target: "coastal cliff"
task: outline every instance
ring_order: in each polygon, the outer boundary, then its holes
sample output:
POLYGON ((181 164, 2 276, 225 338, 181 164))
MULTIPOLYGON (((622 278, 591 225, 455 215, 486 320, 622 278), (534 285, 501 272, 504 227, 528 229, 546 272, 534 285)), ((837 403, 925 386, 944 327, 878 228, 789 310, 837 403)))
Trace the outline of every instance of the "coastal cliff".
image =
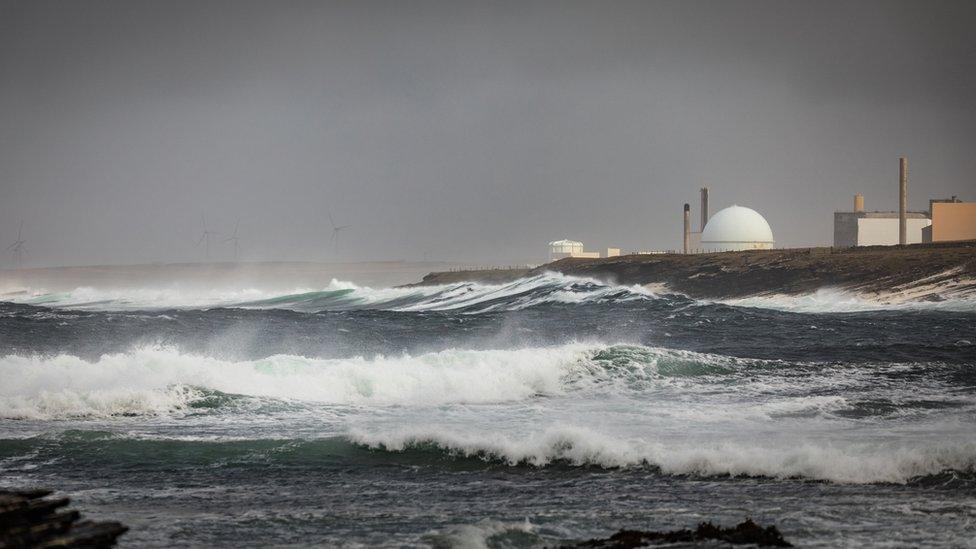
POLYGON ((700 298, 725 298, 767 294, 804 294, 823 288, 837 288, 880 297, 934 300, 949 297, 976 294, 976 241, 901 246, 845 248, 807 248, 695 254, 670 254, 630 255, 598 259, 566 258, 529 270, 520 269, 488 271, 492 277, 483 277, 484 271, 461 271, 430 273, 417 285, 431 285, 461 282, 501 283, 527 276, 548 272, 591 278, 615 284, 663 286, 666 290, 700 298))

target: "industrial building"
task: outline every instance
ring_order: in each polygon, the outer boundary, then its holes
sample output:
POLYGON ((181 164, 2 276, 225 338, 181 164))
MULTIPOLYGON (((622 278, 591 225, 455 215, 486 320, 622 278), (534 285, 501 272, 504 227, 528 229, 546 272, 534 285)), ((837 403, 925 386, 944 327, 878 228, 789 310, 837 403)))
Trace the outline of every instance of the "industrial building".
POLYGON ((566 239, 549 242, 549 261, 553 261, 569 257, 584 258, 600 258, 599 252, 588 252, 584 251, 584 246, 582 242, 566 239))
POLYGON ((908 193, 908 165, 906 157, 901 157, 899 161, 899 211, 865 211, 864 195, 855 194, 853 211, 834 212, 834 247, 845 247, 910 244, 923 242, 923 233, 932 223, 928 212, 911 212, 907 211, 908 193))
POLYGON ((553 261, 569 257, 580 258, 616 257, 621 255, 621 248, 613 247, 608 247, 603 255, 599 252, 585 252, 583 243, 578 241, 564 239, 556 241, 549 242, 549 261, 553 261))
POLYGON ((976 202, 963 202, 954 196, 949 199, 930 199, 930 207, 929 216, 931 220, 931 225, 923 229, 922 242, 938 242, 976 239, 976 202))
MULTIPOLYGON (((900 213, 891 211, 887 212, 879 211, 868 212, 863 210, 863 198, 859 194, 855 198, 855 208, 862 208, 851 212, 834 212, 834 247, 848 247, 882 245, 899 245, 899 235, 900 213)), ((906 244, 923 242, 923 230, 933 223, 925 212, 906 212, 907 229, 906 236, 906 244)))

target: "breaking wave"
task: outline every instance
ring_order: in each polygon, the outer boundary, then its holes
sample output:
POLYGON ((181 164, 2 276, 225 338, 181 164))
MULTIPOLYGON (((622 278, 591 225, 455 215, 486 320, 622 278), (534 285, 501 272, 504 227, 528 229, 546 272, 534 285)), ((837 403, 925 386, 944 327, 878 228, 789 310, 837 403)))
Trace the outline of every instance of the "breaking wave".
POLYGON ((562 377, 596 351, 590 348, 574 345, 556 348, 507 351, 474 351, 452 350, 413 356, 337 359, 317 359, 282 354, 259 360, 235 362, 182 353, 170 348, 146 348, 123 354, 106 355, 92 363, 68 354, 49 358, 10 356, 0 358, 0 378, 5 380, 0 390, 0 417, 43 418, 154 414, 186 409, 193 402, 216 390, 222 393, 333 404, 426 404, 498 402, 524 399, 537 394, 555 394, 563 391, 562 377))
POLYGON ((569 344, 564 346, 507 350, 448 350, 417 355, 379 356, 368 358, 323 359, 279 354, 259 360, 230 361, 186 353, 167 347, 146 347, 127 353, 104 355, 92 362, 75 356, 31 357, 11 355, 0 358, 0 417, 45 419, 162 414, 202 407, 229 395, 335 405, 377 405, 430 406, 453 404, 505 403, 584 390, 608 388, 640 390, 643 384, 659 376, 686 376, 721 372, 737 360, 691 352, 638 346, 569 344))
MULTIPOLYGON (((444 311, 476 313, 520 310, 546 304, 582 305, 670 300, 676 304, 691 304, 696 302, 659 285, 623 286, 555 273, 546 273, 501 284, 484 284, 469 282, 443 285, 388 288, 372 288, 334 280, 324 289, 295 289, 283 292, 271 292, 257 289, 196 291, 176 288, 108 290, 83 287, 65 292, 24 291, 0 296, 1 301, 63 309, 109 311, 232 308, 255 309, 278 309, 309 312, 357 310, 381 310, 411 312, 444 311)), ((836 313, 880 311, 884 310, 976 312, 976 296, 950 292, 946 297, 933 290, 924 294, 870 295, 839 288, 823 288, 814 292, 799 295, 767 294, 736 298, 696 301, 700 305, 720 304, 798 313, 836 313)))
POLYGON ((69 292, 51 293, 28 291, 0 297, 16 303, 83 310, 144 310, 230 307, 254 309, 284 309, 307 312, 372 309, 399 311, 460 311, 473 313, 522 309, 548 303, 574 304, 595 303, 611 303, 652 299, 658 296, 641 286, 618 286, 605 284, 592 279, 565 276, 557 273, 545 273, 503 284, 482 284, 471 282, 442 285, 374 289, 336 280, 324 289, 297 289, 286 292, 267 292, 255 289, 235 291, 194 291, 177 289, 104 290, 91 288, 78 288, 69 292))
POLYGON ((719 303, 733 306, 769 309, 787 312, 804 313, 837 313, 883 311, 936 311, 959 312, 976 312, 976 297, 955 297, 924 300, 900 299, 895 296, 870 296, 847 290, 836 288, 823 288, 815 292, 797 295, 775 294, 761 295, 722 300, 719 303))
POLYGON ((523 464, 540 467, 563 463, 574 466, 595 466, 613 468, 649 466, 669 475, 798 478, 846 483, 904 483, 918 478, 949 472, 976 474, 976 444, 971 441, 946 441, 937 443, 881 442, 872 443, 851 441, 829 444, 798 440, 757 440, 699 439, 657 441, 638 438, 625 439, 604 434, 592 429, 567 426, 553 428, 526 436, 438 431, 423 429, 382 433, 355 432, 348 436, 352 442, 369 448, 391 452, 405 452, 418 449, 444 452, 452 456, 497 461, 512 465, 523 464))
POLYGON ((733 438, 710 437, 659 439, 610 435, 592 427, 562 425, 519 433, 428 427, 385 431, 354 429, 348 433, 320 438, 217 438, 204 436, 164 437, 138 434, 72 430, 21 439, 0 439, 7 444, 6 464, 0 458, 0 466, 15 467, 20 455, 33 455, 44 461, 57 456, 78 456, 74 459, 111 460, 120 464, 171 461, 197 467, 242 467, 282 462, 292 467, 338 465, 345 469, 393 465, 476 470, 491 467, 594 467, 603 469, 648 470, 662 475, 702 477, 743 477, 810 480, 849 484, 890 483, 923 483, 932 478, 976 480, 976 444, 969 439, 864 441, 855 438, 826 442, 799 439, 768 439, 760 436, 733 438))
MULTIPOLYGON (((958 371, 936 363, 839 365, 747 359, 645 346, 574 343, 560 346, 498 350, 452 349, 422 354, 328 359, 279 354, 259 360, 229 361, 157 346, 87 361, 71 355, 44 357, 8 355, 0 359, 0 419, 22 419, 28 437, 34 420, 97 420, 136 426, 124 416, 145 416, 173 427, 186 444, 211 444, 240 436, 241 460, 268 446, 268 460, 282 452, 324 454, 356 462, 365 451, 394 461, 459 459, 508 466, 591 466, 607 468, 649 468, 667 475, 734 476, 814 479, 845 483, 904 482, 945 472, 976 473, 976 445, 973 441, 974 398, 970 391, 959 388, 958 371), (270 442, 277 435, 291 443, 270 442)), ((144 434, 128 432, 111 444, 139 443, 144 434)))

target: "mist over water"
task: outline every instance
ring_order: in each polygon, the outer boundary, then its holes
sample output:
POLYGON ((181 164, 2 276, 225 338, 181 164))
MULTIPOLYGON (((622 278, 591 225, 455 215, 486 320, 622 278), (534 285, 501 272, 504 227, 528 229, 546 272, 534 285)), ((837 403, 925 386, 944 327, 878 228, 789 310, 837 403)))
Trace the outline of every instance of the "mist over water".
POLYGON ((793 542, 813 545, 870 542, 894 527, 908 544, 963 545, 972 540, 976 482, 976 312, 968 300, 888 306, 830 292, 785 303, 774 297, 719 303, 558 275, 542 275, 505 284, 373 289, 337 281, 322 289, 269 290, 80 289, 52 294, 29 289, 0 304, 0 460, 5 484, 54 484, 68 490, 91 511, 131 523, 130 541, 152 545, 182 540, 231 545, 254 536, 272 542, 542 545, 603 535, 618 527, 681 528, 706 519, 733 523, 747 516, 777 524, 793 542), (870 501, 874 522, 854 525, 846 517, 870 501))

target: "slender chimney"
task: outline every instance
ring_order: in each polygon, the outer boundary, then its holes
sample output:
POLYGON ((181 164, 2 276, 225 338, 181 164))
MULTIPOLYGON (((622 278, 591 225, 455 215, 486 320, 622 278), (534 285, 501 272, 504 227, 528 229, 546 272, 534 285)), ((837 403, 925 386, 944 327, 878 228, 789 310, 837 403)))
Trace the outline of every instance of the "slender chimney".
POLYGON ((706 225, 708 220, 708 197, 709 191, 708 187, 702 187, 700 193, 701 191, 701 224, 700 231, 704 231, 706 225))
POLYGON ((684 204, 683 225, 683 254, 689 254, 690 234, 690 204, 684 204))
POLYGON ((899 245, 907 245, 907 205, 908 183, 908 166, 906 157, 901 157, 899 174, 900 180, 899 209, 899 245))
POLYGON ((864 212, 864 196, 859 193, 854 195, 854 212, 864 212))

